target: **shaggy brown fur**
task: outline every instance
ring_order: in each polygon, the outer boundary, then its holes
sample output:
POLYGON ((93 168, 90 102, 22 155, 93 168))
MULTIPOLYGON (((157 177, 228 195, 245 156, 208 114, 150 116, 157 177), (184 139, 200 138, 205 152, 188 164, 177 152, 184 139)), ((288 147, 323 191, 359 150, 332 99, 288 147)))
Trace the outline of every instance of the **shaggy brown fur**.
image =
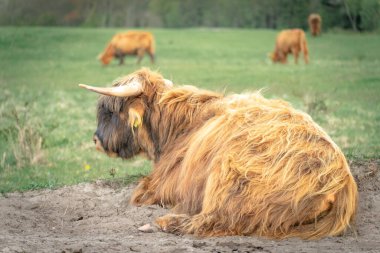
POLYGON ((306 38, 304 31, 300 29, 293 29, 289 30, 284 30, 279 33, 276 39, 275 49, 271 56, 273 63, 279 62, 284 64, 287 63, 287 54, 293 54, 296 64, 298 63, 298 59, 300 51, 304 56, 304 60, 306 64, 309 62, 308 54, 308 50, 306 38))
POLYGON ((313 37, 314 36, 319 36, 321 32, 322 20, 320 15, 318 14, 310 14, 308 18, 308 22, 310 31, 313 37))
POLYGON ((264 99, 258 92, 227 96, 189 86, 167 88, 164 84, 163 77, 144 68, 118 81, 113 85, 127 85, 133 79, 139 79, 143 86, 143 94, 127 98, 100 96, 98 107, 98 126, 96 136, 107 153, 125 158, 144 153, 153 161, 153 171, 139 183, 130 201, 136 205, 146 205, 157 204, 172 208, 173 213, 156 219, 158 224, 164 231, 175 233, 188 233, 200 236, 241 235, 256 235, 274 238, 298 237, 312 239, 341 234, 353 221, 357 204, 357 187, 342 152, 326 133, 306 114, 294 109, 285 101, 264 99))
POLYGON ((151 62, 154 63, 155 51, 155 44, 153 35, 149 32, 139 31, 130 31, 123 33, 119 33, 114 36, 108 44, 104 51, 99 57, 99 58, 104 65, 109 64, 114 57, 119 59, 119 65, 123 64, 125 55, 137 55, 138 59, 137 63, 140 63, 145 53, 148 53, 151 59, 151 62))

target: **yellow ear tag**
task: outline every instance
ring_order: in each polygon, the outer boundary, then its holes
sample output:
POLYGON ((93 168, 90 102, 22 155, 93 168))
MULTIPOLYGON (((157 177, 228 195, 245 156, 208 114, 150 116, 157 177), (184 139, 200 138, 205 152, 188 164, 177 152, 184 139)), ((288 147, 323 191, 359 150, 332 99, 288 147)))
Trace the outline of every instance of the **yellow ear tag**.
POLYGON ((141 119, 140 115, 136 114, 137 115, 134 115, 133 127, 136 128, 137 128, 141 125, 142 121, 141 123, 141 119))
POLYGON ((142 126, 142 119, 139 113, 134 109, 130 109, 129 113, 130 117, 130 125, 132 128, 132 130, 139 127, 141 124, 142 126))
POLYGON ((138 128, 141 124, 142 123, 140 117, 135 117, 135 119, 133 125, 134 128, 138 128))

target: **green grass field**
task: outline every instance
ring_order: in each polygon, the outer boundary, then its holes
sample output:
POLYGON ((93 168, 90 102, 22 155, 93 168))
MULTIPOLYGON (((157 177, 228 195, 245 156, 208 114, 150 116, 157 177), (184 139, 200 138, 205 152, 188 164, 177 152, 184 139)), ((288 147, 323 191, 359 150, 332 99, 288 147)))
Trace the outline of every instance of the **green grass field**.
MULTIPOLYGON (((113 34, 123 29, 38 28, 22 28, 0 27, 0 192, 54 187, 99 179, 119 180, 126 183, 150 171, 150 163, 141 159, 130 161, 109 158, 95 151, 93 146, 92 135, 96 127, 96 95, 78 88, 76 84, 108 85, 115 79, 139 68, 136 64, 136 58, 127 58, 125 66, 118 66, 116 60, 109 67, 102 67, 96 58, 113 34)), ((200 29, 151 29, 156 38, 157 63, 152 66, 146 56, 141 65, 157 70, 177 84, 191 84, 204 88, 228 93, 248 91, 264 88, 264 96, 272 98, 281 98, 291 102, 297 108, 308 112, 332 137, 349 159, 380 159, 380 35, 374 34, 328 33, 318 38, 308 37, 311 63, 306 66, 302 61, 296 66, 291 56, 288 65, 273 65, 266 55, 273 49, 276 30, 200 29)))

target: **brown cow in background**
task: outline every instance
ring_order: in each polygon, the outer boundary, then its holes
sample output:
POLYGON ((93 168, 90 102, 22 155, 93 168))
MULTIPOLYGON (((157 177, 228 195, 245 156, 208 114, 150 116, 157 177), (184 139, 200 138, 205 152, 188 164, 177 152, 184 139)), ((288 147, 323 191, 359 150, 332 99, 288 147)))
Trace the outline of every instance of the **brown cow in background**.
POLYGON ((304 55, 304 60, 306 64, 309 62, 308 54, 308 50, 306 38, 304 31, 300 29, 293 29, 289 30, 284 30, 279 33, 276 39, 275 49, 271 56, 271 58, 274 63, 279 62, 283 63, 287 63, 287 54, 293 54, 294 56, 295 62, 297 65, 298 61, 299 52, 302 52, 304 55))
POLYGON ((155 44, 153 35, 149 32, 139 31, 130 31, 128 32, 115 34, 108 44, 103 53, 100 54, 99 58, 104 65, 109 64, 113 58, 119 58, 119 65, 124 64, 124 57, 127 55, 137 55, 138 59, 137 64, 140 63, 145 53, 148 53, 150 57, 152 63, 154 63, 155 51, 155 44))
POLYGON ((311 32, 312 36, 319 36, 321 32, 321 26, 322 22, 321 17, 319 14, 310 14, 308 20, 310 32, 311 32))
POLYGON ((97 117, 98 125, 94 138, 96 148, 112 157, 131 158, 142 153, 153 162, 153 171, 140 181, 131 198, 132 203, 139 206, 156 204, 172 208, 173 212, 155 220, 164 232, 194 234, 198 236, 255 235, 276 238, 298 237, 312 239, 341 234, 354 218, 357 204, 357 187, 343 153, 323 129, 314 122, 310 116, 295 109, 284 101, 266 99, 259 92, 231 95, 227 96, 191 86, 175 86, 158 73, 142 69, 116 81, 113 87, 95 87, 81 84, 86 89, 103 94, 98 101, 97 117))

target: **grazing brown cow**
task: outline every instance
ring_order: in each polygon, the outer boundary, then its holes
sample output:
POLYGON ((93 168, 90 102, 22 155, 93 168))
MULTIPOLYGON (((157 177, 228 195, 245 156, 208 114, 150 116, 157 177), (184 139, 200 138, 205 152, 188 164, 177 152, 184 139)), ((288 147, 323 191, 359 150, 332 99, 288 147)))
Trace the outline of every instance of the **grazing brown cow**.
POLYGON ((96 147, 110 156, 127 159, 142 153, 153 161, 153 169, 149 176, 142 179, 132 195, 131 202, 137 206, 157 204, 172 208, 173 213, 160 217, 156 221, 163 231, 182 234, 187 233, 199 236, 254 235, 276 238, 298 237, 312 239, 340 234, 348 227, 354 216, 357 204, 357 187, 346 160, 340 149, 322 129, 306 114, 294 109, 285 101, 265 99, 259 92, 227 96, 191 86, 174 87, 158 73, 143 69, 116 81, 112 87, 104 88, 82 85, 86 89, 100 93, 97 111, 98 126, 94 136, 96 147))
POLYGON ((276 63, 276 62, 287 63, 287 54, 293 54, 296 65, 298 62, 299 52, 302 52, 304 56, 304 60, 306 64, 309 62, 308 54, 308 50, 306 38, 304 31, 300 29, 293 29, 289 30, 284 30, 279 33, 276 39, 275 49, 271 56, 273 62, 276 63))
POLYGON ((155 53, 155 44, 153 35, 151 33, 142 31, 130 31, 128 32, 115 34, 108 44, 103 53, 99 54, 99 58, 104 65, 109 64, 113 58, 118 58, 120 65, 124 63, 124 57, 127 55, 137 55, 138 59, 137 64, 140 63, 145 53, 148 53, 150 57, 152 63, 154 63, 155 53))
POLYGON ((310 14, 308 18, 309 28, 312 35, 313 36, 319 36, 321 32, 321 28, 322 22, 321 16, 318 14, 310 14))

